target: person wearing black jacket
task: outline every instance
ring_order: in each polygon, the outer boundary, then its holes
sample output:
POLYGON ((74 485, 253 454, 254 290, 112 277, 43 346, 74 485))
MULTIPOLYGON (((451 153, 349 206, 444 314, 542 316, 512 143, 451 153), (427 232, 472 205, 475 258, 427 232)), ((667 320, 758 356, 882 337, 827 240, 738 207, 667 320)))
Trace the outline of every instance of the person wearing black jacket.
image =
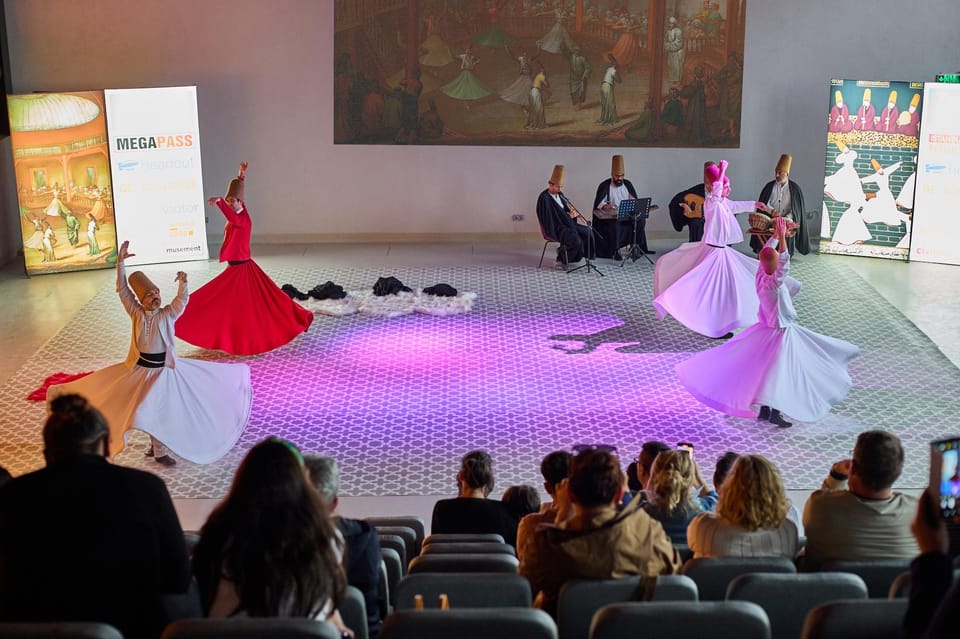
MULTIPOLYGON (((792 162, 792 155, 782 154, 775 169, 775 179, 767 183, 761 190, 758 201, 766 204, 769 210, 774 211, 798 224, 796 235, 787 238, 788 250, 791 258, 797 250, 803 255, 808 254, 810 249, 809 233, 804 216, 804 203, 802 191, 798 184, 789 178, 792 162)), ((765 244, 760 237, 753 235, 750 241, 750 245, 754 252, 758 254, 765 244)))
POLYGON ((126 638, 158 638, 169 620, 163 611, 166 596, 186 594, 192 577, 183 533, 164 481, 152 474, 107 462, 109 429, 102 414, 79 395, 64 395, 54 400, 43 433, 46 468, 13 479, 0 490, 0 620, 24 622, 87 621, 107 623, 119 629, 126 638))
MULTIPOLYGON (((565 175, 565 166, 556 165, 549 181, 548 188, 541 192, 537 199, 536 212, 542 233, 552 241, 559 242, 561 246, 557 249, 557 262, 568 264, 579 262, 587 254, 590 243, 588 239, 593 230, 577 223, 575 211, 571 208, 562 191, 565 175)), ((592 259, 594 255, 588 255, 592 259)))
MULTIPOLYGON (((638 198, 637 191, 630 180, 625 179, 624 160, 623 155, 615 155, 612 159, 611 178, 605 180, 598 186, 593 205, 593 227, 600 237, 597 238, 597 257, 620 259, 619 248, 631 245, 633 224, 632 220, 617 220, 617 212, 621 200, 638 198), (606 214, 602 216, 597 215, 601 212, 606 214)), ((646 218, 637 218, 637 242, 644 253, 656 253, 648 249, 645 233, 646 218)))
POLYGON ((377 637, 381 620, 379 604, 379 568, 382 561, 379 540, 376 529, 365 521, 346 518, 335 514, 339 501, 338 495, 340 484, 338 463, 333 459, 325 456, 305 455, 304 462, 309 474, 310 481, 317 490, 344 542, 343 564, 348 584, 360 590, 365 600, 367 616, 368 636, 377 637))
POLYGON ((668 208, 672 224, 676 231, 682 231, 684 226, 688 226, 688 241, 692 243, 702 240, 704 229, 703 206, 706 196, 704 184, 707 180, 707 172, 710 166, 714 166, 715 162, 709 161, 704 163, 704 181, 676 194, 669 203, 668 208), (699 217, 687 217, 681 204, 687 204, 692 211, 699 213, 699 217))
POLYGON ((460 470, 457 475, 458 497, 437 501, 433 510, 431 528, 432 534, 500 534, 508 545, 516 546, 518 522, 509 512, 501 501, 487 498, 495 485, 491 456, 483 451, 471 451, 462 458, 460 470))

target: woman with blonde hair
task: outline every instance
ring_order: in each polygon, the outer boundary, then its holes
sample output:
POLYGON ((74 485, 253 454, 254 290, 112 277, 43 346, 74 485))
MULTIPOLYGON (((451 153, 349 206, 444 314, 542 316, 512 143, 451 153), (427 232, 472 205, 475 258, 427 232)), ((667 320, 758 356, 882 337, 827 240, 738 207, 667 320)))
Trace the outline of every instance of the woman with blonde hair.
POLYGON ((645 491, 648 502, 643 505, 647 513, 662 524, 665 531, 674 543, 685 544, 687 537, 687 527, 693 518, 714 504, 715 494, 707 488, 690 453, 684 450, 667 450, 658 454, 652 465, 649 485, 645 491), (694 492, 694 488, 700 488, 699 499, 694 492))
POLYGON ((745 455, 738 458, 724 483, 716 514, 707 513, 699 515, 691 522, 687 534, 687 540, 696 557, 761 557, 782 556, 793 559, 798 551, 798 532, 796 524, 787 517, 790 508, 779 471, 773 463, 760 455, 745 455))

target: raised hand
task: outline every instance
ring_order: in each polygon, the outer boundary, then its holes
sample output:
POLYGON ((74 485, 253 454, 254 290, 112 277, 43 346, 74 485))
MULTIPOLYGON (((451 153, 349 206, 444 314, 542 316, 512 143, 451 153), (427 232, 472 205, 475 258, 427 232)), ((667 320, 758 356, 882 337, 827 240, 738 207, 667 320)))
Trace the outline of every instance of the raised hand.
POLYGON ((176 275, 175 280, 176 282, 180 282, 186 284, 187 282, 187 273, 182 271, 178 271, 176 275))
POLYGON ((787 219, 781 216, 775 218, 775 229, 778 236, 782 238, 785 237, 788 228, 788 224, 787 219))
POLYGON ((216 197, 209 197, 207 201, 209 205, 216 205, 219 198, 219 197, 214 196, 216 197))
POLYGON ((127 240, 122 243, 119 249, 118 254, 118 261, 121 262, 130 257, 134 257, 136 255, 129 252, 129 241, 127 240))
POLYGON ((246 161, 242 161, 240 165, 238 172, 238 176, 240 179, 244 179, 246 170, 250 164, 246 161))

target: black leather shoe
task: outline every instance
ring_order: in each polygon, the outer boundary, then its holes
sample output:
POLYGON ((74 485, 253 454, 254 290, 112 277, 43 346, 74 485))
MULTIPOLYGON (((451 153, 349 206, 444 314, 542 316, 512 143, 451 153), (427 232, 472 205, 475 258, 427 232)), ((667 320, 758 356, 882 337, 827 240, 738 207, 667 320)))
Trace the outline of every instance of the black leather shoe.
POLYGON ((177 464, 175 459, 168 455, 163 455, 163 456, 155 458, 155 461, 160 464, 166 466, 172 466, 177 464))
POLYGON ((784 428, 792 427, 792 423, 785 420, 782 416, 780 411, 775 409, 771 409, 771 413, 769 419, 770 423, 772 423, 779 427, 784 428))
POLYGON ((767 421, 770 419, 771 411, 770 406, 761 406, 757 419, 761 421, 767 421))
POLYGON ((717 337, 713 338, 709 338, 709 339, 720 340, 726 340, 731 338, 735 335, 734 334, 733 332, 728 332, 727 334, 717 337))

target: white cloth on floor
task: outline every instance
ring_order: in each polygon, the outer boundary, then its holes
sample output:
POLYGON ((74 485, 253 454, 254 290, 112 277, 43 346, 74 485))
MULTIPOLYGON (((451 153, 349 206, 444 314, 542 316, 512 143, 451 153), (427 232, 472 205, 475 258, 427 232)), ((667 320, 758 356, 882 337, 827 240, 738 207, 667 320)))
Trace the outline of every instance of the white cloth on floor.
POLYGON ((133 429, 144 431, 161 442, 180 457, 196 463, 212 463, 227 453, 240 437, 249 419, 252 403, 252 391, 249 366, 242 364, 227 364, 179 358, 175 354, 174 323, 186 306, 189 295, 186 284, 181 284, 175 300, 155 313, 148 314, 128 286, 123 263, 119 261, 117 286, 120 298, 132 321, 131 345, 126 362, 109 366, 74 382, 49 387, 47 402, 61 395, 75 393, 82 395, 105 415, 110 429, 110 455, 123 451, 128 430, 133 429), (163 343, 166 354, 165 366, 158 368, 148 368, 137 365, 141 350, 136 346, 140 343, 163 343), (155 324, 153 335, 148 339, 143 330, 155 324))
MULTIPOLYGON (((797 420, 809 422, 823 418, 833 406, 845 398, 853 383, 846 368, 850 361, 859 355, 859 348, 845 341, 815 333, 798 325, 792 299, 800 286, 790 287, 789 268, 789 253, 781 253, 777 270, 771 276, 758 267, 756 285, 760 309, 756 323, 726 343, 698 354, 678 365, 677 372, 681 382, 702 403, 731 415, 743 417, 756 416, 760 406, 770 406, 797 420)), ((776 239, 772 237, 767 246, 776 245, 776 239)))

